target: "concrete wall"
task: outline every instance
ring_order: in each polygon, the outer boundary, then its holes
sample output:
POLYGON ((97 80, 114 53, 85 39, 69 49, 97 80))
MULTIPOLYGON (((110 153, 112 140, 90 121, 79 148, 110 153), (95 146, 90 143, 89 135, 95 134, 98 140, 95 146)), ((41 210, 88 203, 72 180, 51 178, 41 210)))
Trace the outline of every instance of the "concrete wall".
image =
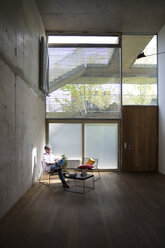
POLYGON ((43 93, 38 89, 39 81, 39 40, 40 36, 45 34, 41 19, 34 1, 32 0, 17 0, 13 1, 9 0, 4 0, 0 2, 0 216, 1 218, 21 196, 27 191, 34 181, 38 178, 40 170, 40 163, 45 141, 45 102, 43 93))
MULTIPOLYGON (((163 174, 165 174, 165 54, 162 54, 158 55, 158 85, 159 91, 158 89, 159 108, 159 172, 163 174)), ((160 31, 158 34, 158 52, 165 52, 165 25, 160 31)))

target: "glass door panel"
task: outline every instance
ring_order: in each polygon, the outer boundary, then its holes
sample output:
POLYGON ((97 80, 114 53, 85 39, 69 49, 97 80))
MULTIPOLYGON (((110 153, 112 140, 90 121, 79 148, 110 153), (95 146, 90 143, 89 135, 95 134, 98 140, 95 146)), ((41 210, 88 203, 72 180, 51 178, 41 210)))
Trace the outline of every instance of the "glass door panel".
POLYGON ((53 152, 57 157, 61 157, 62 154, 65 154, 66 158, 70 160, 81 160, 82 156, 82 126, 81 124, 73 123, 50 123, 49 126, 49 142, 52 146, 53 152))
POLYGON ((94 157, 99 159, 98 169, 118 169, 118 124, 116 123, 91 123, 89 124, 85 124, 85 131, 84 138, 85 140, 84 145, 85 143, 84 156, 87 157, 94 157))

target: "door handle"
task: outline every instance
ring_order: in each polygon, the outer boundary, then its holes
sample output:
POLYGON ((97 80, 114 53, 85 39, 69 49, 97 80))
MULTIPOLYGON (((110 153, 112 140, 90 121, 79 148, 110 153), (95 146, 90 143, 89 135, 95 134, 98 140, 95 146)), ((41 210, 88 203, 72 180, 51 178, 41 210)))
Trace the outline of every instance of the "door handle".
POLYGON ((127 149, 127 144, 128 143, 124 142, 124 149, 127 149))
POLYGON ((133 145, 128 145, 128 150, 131 150, 132 146, 133 145))

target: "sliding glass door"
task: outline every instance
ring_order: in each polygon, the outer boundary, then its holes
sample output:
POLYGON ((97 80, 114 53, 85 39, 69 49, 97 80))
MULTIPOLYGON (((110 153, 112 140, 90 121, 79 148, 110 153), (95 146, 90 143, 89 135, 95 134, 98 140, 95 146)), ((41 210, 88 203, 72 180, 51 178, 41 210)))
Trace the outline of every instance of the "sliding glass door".
POLYGON ((117 169, 118 167, 118 124, 116 123, 88 123, 90 124, 85 124, 85 134, 84 136, 85 140, 84 144, 85 148, 85 157, 94 157, 99 159, 98 169, 117 169))
MULTIPOLYGON (((88 123, 84 122, 78 123, 49 123, 49 142, 52 146, 53 152, 57 157, 61 157, 64 153, 68 160, 73 161, 82 161, 83 157, 93 157, 99 159, 98 169, 118 169, 119 147, 119 121, 112 121, 114 122, 102 123, 88 123)), ((72 165, 75 163, 71 163, 72 165)))

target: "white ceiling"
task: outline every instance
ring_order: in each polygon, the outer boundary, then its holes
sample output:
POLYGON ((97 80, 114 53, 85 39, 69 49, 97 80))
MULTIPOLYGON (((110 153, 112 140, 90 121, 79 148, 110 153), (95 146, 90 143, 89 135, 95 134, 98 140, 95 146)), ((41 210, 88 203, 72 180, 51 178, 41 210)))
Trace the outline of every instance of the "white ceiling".
POLYGON ((36 0, 37 5, 46 31, 68 32, 73 33, 81 32, 98 33, 111 32, 134 33, 157 33, 165 23, 165 0, 98 0, 36 0))

